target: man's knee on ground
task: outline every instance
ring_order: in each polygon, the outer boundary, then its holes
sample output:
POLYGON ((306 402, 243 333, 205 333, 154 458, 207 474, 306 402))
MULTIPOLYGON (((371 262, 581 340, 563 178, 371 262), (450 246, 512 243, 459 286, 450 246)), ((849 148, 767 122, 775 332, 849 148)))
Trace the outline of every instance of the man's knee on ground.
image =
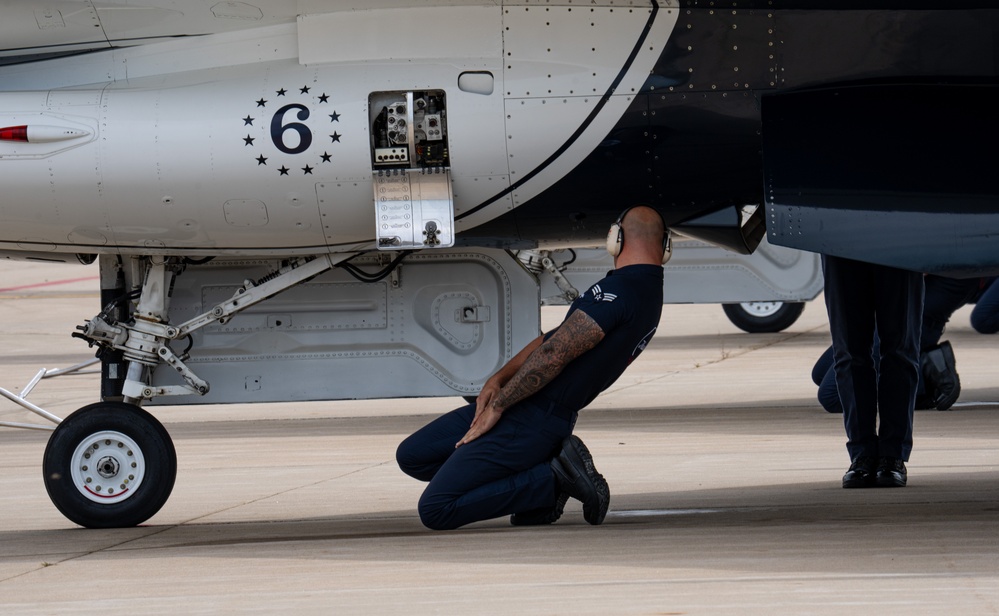
POLYGON ((973 311, 971 315, 971 325, 976 332, 983 334, 994 334, 999 332, 999 315, 991 314, 983 314, 973 311))
POLYGON ((427 467, 420 452, 411 439, 407 438, 398 447, 396 453, 396 462, 399 467, 405 474, 422 481, 429 481, 433 476, 432 472, 428 477, 427 467))
POLYGON ((424 526, 431 530, 452 530, 460 527, 453 520, 453 516, 448 512, 451 508, 448 503, 443 503, 436 499, 428 499, 425 492, 418 503, 418 512, 420 519, 424 526))
POLYGON ((817 398, 824 410, 830 413, 842 413, 842 406, 839 398, 838 391, 836 387, 829 388, 825 387, 820 387, 817 398))

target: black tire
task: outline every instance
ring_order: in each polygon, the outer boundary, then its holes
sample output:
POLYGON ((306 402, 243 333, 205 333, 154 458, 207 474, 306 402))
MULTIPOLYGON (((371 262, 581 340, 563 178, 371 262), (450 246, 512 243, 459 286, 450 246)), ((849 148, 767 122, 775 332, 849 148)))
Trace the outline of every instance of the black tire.
POLYGON ((750 333, 772 333, 782 331, 794 323, 802 314, 804 307, 804 303, 798 302, 747 302, 738 304, 722 304, 723 309, 726 315, 733 324, 744 331, 750 333))
POLYGON ((177 471, 177 457, 171 438, 161 423, 146 411, 134 405, 117 402, 100 402, 79 409, 59 424, 48 441, 43 457, 43 476, 46 489, 54 505, 71 521, 87 528, 115 528, 136 526, 153 516, 166 502, 173 488, 177 471))

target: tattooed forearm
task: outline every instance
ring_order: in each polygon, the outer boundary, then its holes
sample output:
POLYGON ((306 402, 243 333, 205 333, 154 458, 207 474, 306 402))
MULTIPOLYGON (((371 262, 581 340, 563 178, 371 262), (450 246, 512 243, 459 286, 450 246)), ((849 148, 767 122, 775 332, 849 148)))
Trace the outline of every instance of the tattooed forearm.
POLYGON ((513 378, 503 388, 493 403, 501 409, 505 409, 537 392, 549 382, 558 374, 553 365, 540 366, 533 370, 529 360, 513 378))
POLYGON ((494 402, 495 406, 505 409, 537 392, 554 379, 564 368, 567 364, 595 346, 603 339, 604 333, 593 319, 581 311, 576 311, 561 325, 557 332, 535 350, 500 391, 494 402))

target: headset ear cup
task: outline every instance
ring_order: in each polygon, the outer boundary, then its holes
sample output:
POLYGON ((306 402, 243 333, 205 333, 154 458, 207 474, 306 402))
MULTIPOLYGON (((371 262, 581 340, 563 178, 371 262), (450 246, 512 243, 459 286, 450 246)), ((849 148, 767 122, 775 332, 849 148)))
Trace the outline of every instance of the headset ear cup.
POLYGON ((662 264, 665 265, 670 259, 672 255, 672 237, 671 230, 667 228, 664 235, 663 242, 663 253, 662 264))
POLYGON ((618 223, 613 223, 608 232, 606 243, 607 252, 613 257, 617 257, 621 251, 623 241, 621 225, 618 223))

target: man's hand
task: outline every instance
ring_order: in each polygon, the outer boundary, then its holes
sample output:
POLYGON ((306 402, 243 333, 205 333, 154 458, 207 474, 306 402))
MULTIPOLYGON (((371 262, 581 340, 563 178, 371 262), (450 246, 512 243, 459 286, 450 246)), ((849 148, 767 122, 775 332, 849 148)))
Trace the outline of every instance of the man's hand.
POLYGON ((501 389, 501 384, 491 378, 485 383, 476 399, 476 404, 475 419, 477 419, 495 399, 501 389))
POLYGON ((491 403, 483 408, 479 407, 467 433, 462 438, 455 446, 455 449, 478 438, 493 428, 500 419, 503 412, 491 403))

